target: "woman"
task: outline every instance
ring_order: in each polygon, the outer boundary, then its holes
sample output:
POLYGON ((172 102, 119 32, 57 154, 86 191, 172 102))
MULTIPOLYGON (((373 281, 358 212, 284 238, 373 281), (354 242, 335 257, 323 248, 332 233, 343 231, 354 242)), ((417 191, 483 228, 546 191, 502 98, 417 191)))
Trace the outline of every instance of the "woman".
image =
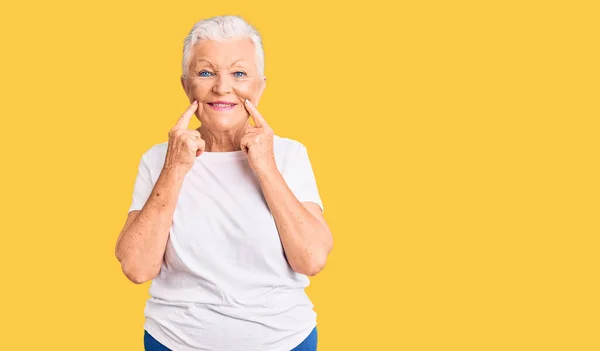
POLYGON ((304 289, 309 283, 308 276, 313 276, 322 270, 333 244, 332 235, 322 215, 323 207, 306 149, 299 141, 276 136, 256 107, 265 88, 264 61, 261 37, 253 27, 237 16, 221 16, 197 22, 184 41, 182 86, 191 104, 168 133, 168 142, 155 145, 142 154, 128 217, 116 245, 116 255, 126 276, 135 283, 152 282, 145 310, 145 350, 271 350, 275 351, 317 350, 316 312, 304 289), (202 122, 197 130, 187 130, 188 124, 193 114, 202 122))

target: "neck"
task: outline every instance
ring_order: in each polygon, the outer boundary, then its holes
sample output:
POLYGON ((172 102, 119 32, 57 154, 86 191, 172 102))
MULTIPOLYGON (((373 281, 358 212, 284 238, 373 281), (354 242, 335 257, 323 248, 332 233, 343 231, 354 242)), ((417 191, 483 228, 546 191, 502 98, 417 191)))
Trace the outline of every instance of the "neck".
POLYGON ((247 128, 252 127, 248 119, 238 127, 225 130, 218 130, 212 129, 206 126, 202 125, 197 129, 205 143, 205 152, 228 152, 241 150, 240 140, 243 137, 247 128))

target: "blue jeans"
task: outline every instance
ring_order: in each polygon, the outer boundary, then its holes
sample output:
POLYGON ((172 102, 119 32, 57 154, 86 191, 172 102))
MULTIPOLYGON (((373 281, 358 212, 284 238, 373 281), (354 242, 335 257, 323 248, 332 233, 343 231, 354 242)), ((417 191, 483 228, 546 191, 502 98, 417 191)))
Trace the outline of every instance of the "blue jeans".
MULTIPOLYGON (((298 346, 294 347, 291 351, 316 351, 318 338, 317 328, 315 327, 307 338, 304 339, 298 346)), ((146 351, 172 351, 163 345, 155 339, 144 329, 144 347, 146 351)))
POLYGON ((315 351, 317 350, 317 346, 318 336, 317 328, 315 325, 315 327, 309 335, 309 336, 302 341, 298 346, 294 347, 291 351, 315 351))

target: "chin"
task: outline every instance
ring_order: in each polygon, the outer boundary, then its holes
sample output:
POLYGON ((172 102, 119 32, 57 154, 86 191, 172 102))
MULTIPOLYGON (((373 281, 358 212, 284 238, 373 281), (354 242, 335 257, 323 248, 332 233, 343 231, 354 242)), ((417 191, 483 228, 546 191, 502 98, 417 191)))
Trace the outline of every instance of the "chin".
POLYGON ((235 115, 212 115, 204 120, 206 121, 205 125, 211 129, 216 130, 228 130, 233 128, 239 125, 249 118, 245 116, 235 115))

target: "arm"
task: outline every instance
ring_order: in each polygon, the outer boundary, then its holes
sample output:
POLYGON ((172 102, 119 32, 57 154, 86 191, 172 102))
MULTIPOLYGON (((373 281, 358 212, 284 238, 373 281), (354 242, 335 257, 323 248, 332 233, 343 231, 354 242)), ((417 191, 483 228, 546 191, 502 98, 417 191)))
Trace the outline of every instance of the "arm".
MULTIPOLYGON (((273 216, 289 264, 294 271, 305 275, 314 276, 324 268, 327 257, 333 246, 332 235, 322 215, 320 205, 309 201, 301 203, 292 191, 277 167, 274 155, 273 142, 274 132, 251 100, 245 99, 245 106, 255 123, 255 128, 249 128, 241 139, 240 143, 242 148, 248 155, 249 163, 258 178, 263 194, 273 216)), ((300 166, 304 171, 304 181, 308 180, 306 171, 311 167, 306 153, 299 160, 300 166)))
POLYGON ((138 176, 134 188, 133 204, 125 224, 117 240, 115 254, 121 264, 124 274, 134 283, 142 283, 154 278, 159 274, 167 244, 173 219, 174 212, 185 176, 190 170, 196 159, 205 149, 205 143, 197 130, 187 130, 190 118, 198 108, 198 104, 195 100, 180 117, 177 123, 169 132, 169 142, 162 170, 155 184, 151 182, 148 168, 143 155, 140 164, 138 176))
POLYGON ((131 211, 117 241, 115 252, 117 258, 120 262, 124 274, 133 282, 137 284, 143 283, 156 277, 160 271, 172 221, 175 208, 184 177, 184 173, 172 168, 170 169, 163 169, 144 207, 139 211, 131 211))
POLYGON ((324 268, 327 258, 333 247, 333 240, 331 232, 322 215, 321 208, 315 202, 300 202, 291 191, 278 169, 276 167, 264 172, 258 172, 258 178, 265 198, 272 213, 289 263, 294 271, 311 276, 316 275, 324 268))

